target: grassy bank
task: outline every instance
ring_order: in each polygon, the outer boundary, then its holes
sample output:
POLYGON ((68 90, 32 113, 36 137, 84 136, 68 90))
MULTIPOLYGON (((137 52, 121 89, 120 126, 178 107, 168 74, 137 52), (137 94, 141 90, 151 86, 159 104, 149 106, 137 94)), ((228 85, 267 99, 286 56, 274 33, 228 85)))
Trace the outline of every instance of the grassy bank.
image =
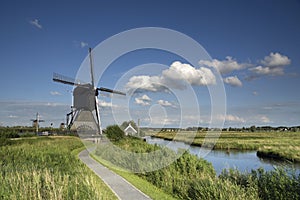
POLYGON ((107 161, 102 159, 98 156, 94 154, 92 154, 92 157, 97 161, 108 168, 124 178, 138 189, 150 197, 151 199, 156 200, 174 200, 175 198, 171 195, 166 193, 161 189, 155 186, 149 182, 144 179, 140 177, 136 174, 128 172, 125 171, 120 169, 116 169, 116 168, 112 163, 108 162, 107 161))
POLYGON ((83 146, 79 138, 73 137, 36 137, 17 140, 12 140, 7 144, 0 147, 0 199, 56 199, 117 199, 108 187, 89 169, 77 158, 78 150, 82 149, 83 146))
POLYGON ((222 132, 219 138, 215 136, 218 135, 214 133, 198 132, 195 136, 192 132, 184 131, 178 133, 172 132, 161 132, 154 135, 156 137, 171 140, 184 141, 182 142, 190 143, 196 146, 205 146, 209 147, 213 146, 214 149, 227 150, 227 151, 234 150, 257 150, 263 154, 260 155, 264 156, 279 155, 275 158, 284 159, 295 162, 300 162, 300 132, 222 132), (215 140, 216 144, 214 145, 215 140))
MULTIPOLYGON (((141 154, 158 150, 160 148, 155 145, 150 145, 138 139, 128 137, 114 142, 114 146, 118 147, 116 151, 112 151, 113 145, 108 145, 104 144, 97 147, 95 154, 105 165, 113 169, 146 193, 143 188, 150 184, 156 185, 156 189, 150 191, 152 199, 169 199, 169 198, 160 197, 156 194, 162 190, 166 193, 177 199, 300 199, 300 176, 277 168, 273 171, 267 172, 262 169, 252 171, 248 173, 242 173, 236 170, 224 171, 217 177, 211 164, 204 160, 185 152, 177 159, 169 165, 154 171, 142 172, 135 174, 129 172, 125 172, 119 169, 128 169, 133 171, 139 168, 143 169, 148 163, 132 159, 119 151, 133 152, 141 154)), ((165 157, 173 157, 175 152, 167 149, 163 149, 165 157)), ((153 163, 161 160, 158 157, 153 163)))

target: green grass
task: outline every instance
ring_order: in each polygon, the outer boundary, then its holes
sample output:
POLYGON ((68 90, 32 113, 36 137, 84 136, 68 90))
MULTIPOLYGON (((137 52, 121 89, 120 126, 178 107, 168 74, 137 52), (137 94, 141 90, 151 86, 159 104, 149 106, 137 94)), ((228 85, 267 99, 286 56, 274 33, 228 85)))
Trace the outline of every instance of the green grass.
POLYGON ((227 150, 258 150, 262 152, 266 155, 270 154, 274 154, 279 155, 279 158, 289 160, 295 162, 300 162, 300 132, 222 132, 220 137, 216 137, 216 133, 212 132, 210 133, 202 132, 198 132, 195 136, 193 132, 183 131, 178 133, 170 132, 161 132, 154 135, 157 137, 172 140, 182 141, 188 143, 198 146, 213 146, 214 149, 227 150), (204 138, 206 142, 204 144, 204 138))
POLYGON ((102 159, 96 155, 95 154, 91 154, 91 155, 94 159, 100 163, 113 171, 124 178, 133 185, 141 191, 147 195, 152 199, 156 200, 171 200, 175 199, 175 198, 168 194, 167 194, 162 190, 156 187, 155 186, 144 179, 135 174, 128 172, 116 167, 116 166, 111 163, 107 161, 102 159))
MULTIPOLYGON (((294 172, 286 171, 282 169, 277 169, 267 172, 262 169, 254 170, 249 173, 244 173, 231 169, 223 171, 220 176, 216 176, 211 164, 206 161, 186 152, 179 158, 168 166, 157 170, 135 174, 123 169, 136 170, 138 166, 142 168, 149 163, 139 162, 133 159, 129 160, 126 156, 119 154, 119 152, 111 152, 108 146, 100 146, 97 147, 94 156, 103 164, 122 176, 142 191, 154 199, 170 199, 174 198, 179 199, 249 199, 300 199, 300 175, 296 175, 294 172), (167 197, 162 193, 168 193, 167 197)), ((128 151, 142 153, 157 150, 158 146, 148 144, 138 139, 128 137, 114 143, 115 146, 124 151, 128 151)), ((171 157, 174 152, 166 149, 166 155, 171 157)))
MULTIPOLYGON (((217 198, 222 199, 256 199, 257 193, 250 193, 243 188, 226 180, 222 180, 217 178, 212 165, 203 159, 199 159, 195 156, 185 152, 178 159, 174 159, 170 165, 153 171, 136 173, 138 174, 131 173, 125 170, 133 171, 138 170, 138 168, 144 169, 144 166, 151 163, 141 162, 139 160, 131 159, 118 152, 112 152, 110 147, 99 145, 93 156, 103 164, 122 176, 146 194, 155 199, 199 199, 201 193, 203 199, 205 195, 211 194, 207 198, 213 199, 217 198)), ((138 139, 132 138, 125 138, 115 143, 114 144, 124 151, 128 151, 142 153, 150 152, 159 148, 158 146, 148 144, 138 139)), ((174 158, 176 153, 168 149, 163 149, 165 156, 174 158)), ((157 158, 153 163, 161 158, 157 158)))
POLYGON ((80 199, 117 199, 110 189, 87 167, 77 157, 78 152, 84 148, 79 138, 73 137, 35 137, 16 140, 12 140, 6 145, 0 147, 0 199, 31 199, 80 199))

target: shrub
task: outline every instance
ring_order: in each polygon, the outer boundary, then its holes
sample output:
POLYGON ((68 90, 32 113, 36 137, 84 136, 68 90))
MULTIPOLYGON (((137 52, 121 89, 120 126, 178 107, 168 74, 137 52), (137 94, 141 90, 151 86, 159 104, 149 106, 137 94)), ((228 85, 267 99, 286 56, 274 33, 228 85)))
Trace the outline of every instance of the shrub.
POLYGON ((105 132, 107 136, 110 140, 117 141, 118 141, 125 137, 125 136, 124 132, 120 129, 118 125, 111 125, 113 126, 109 126, 107 127, 105 132))

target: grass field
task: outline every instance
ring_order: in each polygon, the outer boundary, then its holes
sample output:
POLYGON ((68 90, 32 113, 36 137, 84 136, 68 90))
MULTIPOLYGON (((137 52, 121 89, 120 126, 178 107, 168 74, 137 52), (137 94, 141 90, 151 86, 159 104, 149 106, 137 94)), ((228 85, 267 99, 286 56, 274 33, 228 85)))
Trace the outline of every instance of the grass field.
MULTIPOLYGON (((118 173, 142 191, 149 195, 153 199, 219 199, 253 199, 257 200, 262 199, 300 199, 300 175, 285 171, 284 169, 278 168, 271 171, 264 171, 263 169, 253 170, 250 172, 240 172, 234 169, 224 170, 218 177, 215 173, 212 165, 206 161, 186 152, 179 158, 174 160, 170 165, 153 171, 143 172, 135 174, 123 170, 137 170, 137 168, 144 169, 144 166, 150 164, 145 162, 140 162, 139 160, 131 159, 126 155, 122 154, 118 151, 113 151, 109 150, 111 145, 107 144, 103 144, 98 146, 93 156, 97 157, 100 162, 118 173), (167 193, 168 195, 162 194, 167 193)), ((133 152, 142 154, 156 150, 161 147, 155 145, 151 145, 139 139, 126 137, 118 141, 114 141, 114 145, 122 151, 133 152)), ((176 152, 166 148, 161 149, 167 157, 172 157, 176 152)), ((152 163, 160 159, 156 158, 152 163)))
MULTIPOLYGON (((34 137, 8 140, 0 145, 0 199, 117 199, 114 195, 101 180, 78 159, 77 155, 84 147, 79 138, 73 137, 34 137)), ((267 172, 262 169, 252 171, 248 173, 244 173, 231 169, 223 172, 217 177, 211 164, 186 152, 169 166, 155 171, 136 174, 113 169, 142 191, 154 199, 300 199, 300 175, 290 174, 281 169, 267 172)), ((296 151, 299 143, 298 133, 243 133, 229 132, 222 135, 217 144, 220 149, 254 149, 267 148, 270 152, 272 147, 283 152, 293 152, 288 147, 296 151)), ((148 144, 136 138, 125 137, 114 144, 124 150, 142 153, 150 152, 160 147, 148 144)), ((96 149, 95 155, 108 167, 112 164, 119 166, 126 165, 127 168, 134 167, 138 163, 130 162, 117 154, 113 155, 105 148, 96 149), (102 157, 113 157, 113 163, 106 162, 102 157)), ((176 136, 182 139, 190 137, 189 132, 184 132, 176 136)), ((165 155, 173 156, 174 152, 165 148, 165 155)), ((205 135, 197 134, 196 139, 203 141, 205 135)), ((170 132, 164 135, 172 136, 170 132)), ((207 141, 214 138, 209 136, 207 141)), ((143 168, 144 163, 139 163, 143 168)), ((291 154, 294 156, 297 152, 291 154)))
POLYGON ((35 137, 33 138, 26 138, 9 141, 9 144, 0 146, 0 199, 13 200, 26 199, 30 200, 35 199, 49 199, 53 200, 64 199, 117 199, 110 189, 88 168, 80 161, 77 155, 84 147, 79 138, 73 137, 35 137))
POLYGON ((284 159, 295 162, 300 162, 300 132, 222 132, 220 136, 213 132, 206 134, 206 132, 199 132, 195 135, 191 132, 186 131, 182 131, 177 133, 173 132, 161 132, 154 135, 154 136, 170 140, 174 139, 178 141, 182 141, 187 143, 191 143, 197 146, 205 146, 209 147, 213 146, 214 149, 231 150, 231 149, 238 150, 257 150, 263 156, 272 156, 279 159, 284 159))

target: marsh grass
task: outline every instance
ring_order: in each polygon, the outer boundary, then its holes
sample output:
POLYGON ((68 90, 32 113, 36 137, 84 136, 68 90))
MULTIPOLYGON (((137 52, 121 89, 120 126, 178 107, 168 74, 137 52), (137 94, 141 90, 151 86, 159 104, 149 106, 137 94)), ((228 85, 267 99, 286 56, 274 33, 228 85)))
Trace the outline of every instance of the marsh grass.
MULTIPOLYGON (((245 199, 300 199, 300 176, 293 172, 289 172, 279 168, 269 172, 267 172, 262 169, 254 170, 250 173, 246 172, 240 172, 234 169, 224 170, 221 175, 217 176, 211 164, 206 161, 188 153, 184 152, 181 157, 168 166, 154 171, 135 174, 121 170, 120 171, 114 166, 121 166, 129 168, 133 166, 139 166, 143 167, 143 163, 135 164, 133 160, 128 160, 117 154, 110 154, 111 152, 103 150, 100 146, 95 152, 95 156, 108 167, 112 167, 115 171, 131 182, 154 199, 164 199, 162 196, 152 194, 156 192, 160 192, 155 190, 147 191, 142 185, 147 187, 145 181, 155 186, 161 190, 177 199, 222 199, 220 200, 236 199, 240 200, 245 199), (114 159, 106 159, 112 157, 113 155, 114 159)), ((128 151, 144 153, 148 151, 156 150, 161 147, 154 145, 150 145, 140 140, 128 137, 113 144, 119 148, 128 151)), ((175 153, 171 150, 165 155, 171 155, 175 153)))
POLYGON ((116 199, 115 195, 108 188, 99 178, 80 161, 72 151, 78 153, 78 149, 82 149, 83 145, 79 139, 74 137, 44 137, 42 138, 31 138, 11 141, 10 145, 0 147, 0 176, 0 199, 5 199, 9 200, 14 199, 56 199, 116 199))

